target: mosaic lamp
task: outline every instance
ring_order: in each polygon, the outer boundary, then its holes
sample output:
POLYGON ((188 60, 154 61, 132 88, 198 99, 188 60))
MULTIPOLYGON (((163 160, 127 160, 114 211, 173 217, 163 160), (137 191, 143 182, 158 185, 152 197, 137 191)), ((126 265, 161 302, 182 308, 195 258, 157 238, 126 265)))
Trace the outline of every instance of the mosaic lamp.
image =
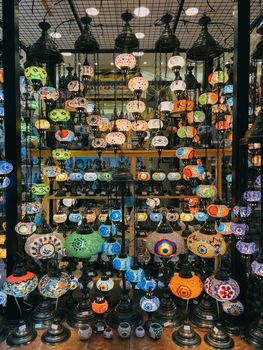
POLYGON ((239 251, 241 255, 244 259, 248 259, 252 254, 254 254, 257 248, 256 243, 252 241, 249 235, 245 235, 243 239, 237 241, 236 246, 237 250, 239 251))
POLYGON ((160 301, 158 297, 156 297, 151 289, 149 289, 144 296, 141 297, 140 302, 140 308, 148 314, 148 319, 144 324, 144 328, 148 330, 149 329, 152 322, 152 316, 155 311, 157 311, 160 306, 160 301))
POLYGON ((109 307, 108 301, 106 300, 104 296, 100 294, 100 295, 96 297, 96 298, 92 303, 92 311, 98 315, 98 319, 95 323, 93 327, 93 331, 96 333, 103 333, 106 326, 105 322, 103 320, 103 316, 107 311, 109 307))
POLYGON ((43 68, 35 66, 30 66, 25 69, 24 74, 26 79, 32 82, 33 86, 35 91, 37 91, 44 85, 45 85, 47 77, 47 73, 43 68))
POLYGON ((126 53, 125 53, 118 55, 115 59, 115 66, 122 71, 125 77, 127 73, 127 72, 132 69, 136 67, 136 59, 132 54, 126 53))
POLYGON ((25 215, 20 222, 19 221, 15 227, 15 230, 19 235, 24 236, 28 236, 35 232, 37 227, 36 228, 36 224, 32 221, 27 213, 25 215))
POLYGON ((257 278, 261 280, 263 277, 263 252, 261 251, 260 251, 256 259, 252 262, 251 267, 251 268, 253 272, 256 276, 257 278))
POLYGON ((114 287, 114 280, 107 275, 105 274, 103 274, 98 280, 96 284, 97 289, 102 292, 106 293, 113 289, 114 287))
POLYGON ((72 233, 66 238, 65 243, 65 248, 68 256, 71 256, 76 258, 87 259, 101 252, 102 250, 104 241, 98 232, 94 231, 89 225, 86 218, 84 217, 81 224, 77 229, 77 230, 72 233))
POLYGON ((137 99, 138 99, 141 97, 142 93, 146 91, 147 90, 149 86, 149 82, 144 78, 143 77, 139 69, 138 69, 136 74, 135 77, 131 78, 128 83, 128 87, 130 91, 132 91, 137 99))

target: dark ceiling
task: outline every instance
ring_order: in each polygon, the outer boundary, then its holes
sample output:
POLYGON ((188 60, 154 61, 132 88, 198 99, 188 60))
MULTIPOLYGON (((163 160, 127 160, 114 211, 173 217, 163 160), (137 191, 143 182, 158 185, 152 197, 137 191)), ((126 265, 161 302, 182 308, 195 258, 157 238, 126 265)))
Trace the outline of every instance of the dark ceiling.
MULTIPOLYGON (((132 0, 128 1, 114 0, 100 0, 94 1, 72 0, 78 18, 85 16, 85 9, 89 7, 95 7, 100 9, 99 16, 93 17, 92 26, 92 31, 95 37, 98 41, 101 49, 113 49, 115 38, 122 28, 123 23, 121 19, 121 14, 127 9, 133 11, 138 5, 145 6, 150 9, 150 15, 143 18, 134 18, 131 23, 134 32, 142 32, 146 35, 140 42, 140 49, 153 49, 163 27, 159 25, 161 16, 168 11, 176 16, 179 6, 179 0, 132 0)), ((19 5, 20 13, 19 21, 20 29, 20 40, 28 46, 35 42, 40 35, 40 29, 37 24, 42 21, 46 11, 51 8, 46 19, 51 25, 51 31, 54 31, 57 26, 62 22, 72 19, 72 21, 61 25, 57 30, 63 35, 60 39, 56 39, 59 48, 67 50, 74 49, 74 43, 80 33, 80 30, 70 6, 70 0, 65 0, 54 6, 58 0, 21 0, 19 5)), ((179 23, 176 30, 176 34, 181 43, 181 48, 189 48, 197 37, 200 31, 197 21, 204 12, 211 17, 212 21, 209 30, 212 35, 223 45, 228 48, 233 46, 233 20, 234 2, 230 0, 209 0, 209 3, 205 0, 185 0, 179 23), (193 17, 187 16, 183 11, 189 7, 197 7, 199 11, 198 15, 193 17)), ((251 0, 251 23, 260 16, 261 6, 261 0, 251 0)))

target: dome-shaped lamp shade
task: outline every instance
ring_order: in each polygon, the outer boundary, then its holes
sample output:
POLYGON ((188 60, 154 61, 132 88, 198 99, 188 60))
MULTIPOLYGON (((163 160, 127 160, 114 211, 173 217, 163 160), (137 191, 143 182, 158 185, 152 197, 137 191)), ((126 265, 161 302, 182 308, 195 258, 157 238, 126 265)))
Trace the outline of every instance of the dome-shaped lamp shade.
POLYGON ((170 23, 173 19, 172 15, 171 15, 167 13, 161 19, 162 24, 163 22, 164 28, 158 40, 156 41, 155 46, 155 50, 158 52, 166 53, 171 52, 173 52, 179 49, 180 43, 178 39, 172 31, 170 27, 170 23))
POLYGON ((24 272, 20 273, 16 271, 11 275, 7 277, 3 285, 3 289, 5 293, 14 297, 19 298, 24 298, 30 293, 35 290, 38 284, 38 279, 36 275, 34 273, 30 272, 24 272))
POLYGON ((205 280, 204 287, 205 290, 208 295, 220 302, 230 301, 235 299, 239 296, 240 290, 239 286, 235 280, 231 278, 218 279, 215 275, 211 275, 205 280))
POLYGON ((191 276, 187 277, 188 278, 182 277, 181 277, 179 273, 177 273, 171 278, 169 286, 173 294, 178 297, 184 299, 192 299, 198 297, 201 293, 203 289, 203 286, 200 278, 196 275, 191 273, 191 276))
POLYGON ((141 114, 145 111, 146 107, 144 102, 142 101, 136 100, 132 100, 127 103, 126 108, 127 112, 133 114, 141 114))
POLYGON ((211 20, 208 16, 204 15, 204 16, 200 18, 199 23, 202 28, 201 32, 197 39, 194 43, 192 47, 187 51, 187 57, 188 59, 197 60, 205 60, 209 58, 214 58, 220 56, 223 52, 223 48, 219 44, 212 36, 208 31, 208 26, 211 21, 211 20))
MULTIPOLYGON (((45 275, 40 279, 38 287, 40 294, 47 298, 52 298, 56 299, 60 297, 70 290, 72 286, 72 282, 68 274, 64 272, 61 272, 55 276, 47 274, 45 275)), ((75 285, 72 289, 77 287, 75 285)))
POLYGON ((187 243, 188 249, 196 255, 205 258, 213 258, 219 255, 223 255, 226 250, 226 244, 223 236, 215 231, 212 227, 208 225, 204 225, 200 230, 192 233, 187 239, 187 243))
POLYGON ((50 63, 57 64, 62 62, 63 61, 63 57, 59 50, 57 46, 48 33, 48 30, 50 27, 49 23, 45 22, 42 22, 38 24, 42 31, 40 38, 38 39, 36 43, 31 46, 28 53, 28 56, 35 59, 36 60, 41 63, 50 63))
POLYGON ((123 71, 127 71, 132 69, 136 67, 136 59, 132 54, 124 53, 117 56, 116 55, 115 62, 115 66, 119 69, 123 71))
POLYGON ((59 161, 65 161, 71 158, 72 156, 70 151, 63 148, 57 148, 52 151, 52 154, 53 158, 59 161))
POLYGON ((239 240, 238 242, 237 240, 236 246, 237 250, 241 253, 242 257, 247 258, 249 258, 249 256, 255 253, 257 247, 255 242, 247 241, 243 241, 239 240))
POLYGON ((92 21, 92 18, 87 16, 88 17, 83 17, 82 16, 81 21, 84 25, 84 30, 83 28, 82 32, 78 38, 75 42, 75 48, 77 52, 84 53, 95 53, 99 51, 99 45, 97 41, 92 34, 90 29, 90 25, 92 21))
POLYGON ((92 310, 97 314, 103 314, 107 311, 109 306, 107 300, 102 296, 98 296, 92 303, 92 310))
POLYGON ((49 117, 50 118, 52 122, 57 123, 65 123, 69 121, 70 119, 70 113, 64 109, 55 109, 50 112, 49 117))
POLYGON ((125 135, 121 132, 109 132, 111 133, 107 134, 105 138, 108 145, 115 146, 119 146, 125 143, 126 139, 125 135))
POLYGON ((39 89, 38 93, 41 99, 47 101, 54 101, 58 100, 59 96, 59 93, 55 88, 46 86, 39 89))
POLYGON ((180 148, 176 149, 176 157, 182 160, 192 159, 195 155, 195 150, 191 147, 178 147, 180 148))
POLYGON ((115 40, 115 46, 116 50, 123 51, 129 51, 136 50, 139 46, 139 41, 135 35, 132 31, 132 29, 129 23, 132 20, 133 16, 129 11, 127 11, 121 15, 122 19, 125 23, 123 27, 122 31, 117 37, 115 40))

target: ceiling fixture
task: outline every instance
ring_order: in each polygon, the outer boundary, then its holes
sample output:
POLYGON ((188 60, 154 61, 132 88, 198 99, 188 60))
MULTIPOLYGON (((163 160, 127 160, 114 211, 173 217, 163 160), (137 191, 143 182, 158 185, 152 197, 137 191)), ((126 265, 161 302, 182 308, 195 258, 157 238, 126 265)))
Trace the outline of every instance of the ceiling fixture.
POLYGON ((122 31, 117 37, 115 40, 115 46, 117 50, 122 51, 130 51, 138 48, 139 46, 139 42, 137 38, 133 32, 131 27, 129 23, 133 18, 133 15, 128 11, 127 11, 121 15, 122 19, 125 23, 122 31))
POLYGON ((170 27, 170 23, 173 17, 169 14, 168 13, 162 17, 161 21, 164 25, 164 29, 161 35, 155 44, 155 48, 157 52, 165 52, 163 53, 173 52, 179 49, 180 43, 178 39, 172 31, 170 27))
POLYGON ((57 32, 52 32, 50 33, 50 37, 52 37, 54 39, 60 39, 62 37, 61 33, 57 32))
POLYGON ((132 54, 137 57, 140 57, 144 55, 144 52, 142 51, 136 51, 138 52, 133 52, 132 54))
POLYGON ((134 15, 137 17, 145 17, 149 15, 150 13, 150 12, 149 8, 145 7, 138 7, 134 9, 134 15))
POLYGON ((72 56, 72 53, 70 52, 62 52, 62 55, 66 57, 68 57, 72 56))
POLYGON ((81 18, 81 22, 84 24, 84 28, 78 39, 76 40, 75 44, 75 48, 78 52, 85 53, 93 53, 98 52, 99 48, 99 45, 97 41, 92 34, 90 29, 90 25, 92 21, 91 17, 86 16, 81 18))
POLYGON ((193 16, 197 15, 199 11, 198 8, 194 7, 189 7, 189 8, 185 10, 185 14, 188 16, 193 16))
POLYGON ((92 8, 87 8, 86 11, 87 15, 90 16, 97 16, 99 14, 99 10, 96 8, 90 7, 92 8))
POLYGON ((143 39, 145 36, 145 34, 141 32, 136 32, 138 33, 135 33, 136 38, 139 39, 143 39))
POLYGON ((208 26, 211 22, 211 18, 205 15, 199 19, 199 25, 203 27, 199 36, 187 53, 187 58, 195 60, 205 60, 208 58, 214 58, 219 56, 223 53, 223 49, 221 45, 216 41, 208 31, 208 26))
POLYGON ((56 44, 50 37, 48 34, 48 29, 50 29, 50 24, 44 21, 39 23, 39 27, 41 28, 42 32, 40 37, 30 48, 28 54, 29 57, 36 60, 40 63, 53 63, 55 64, 60 63, 64 60, 56 44))

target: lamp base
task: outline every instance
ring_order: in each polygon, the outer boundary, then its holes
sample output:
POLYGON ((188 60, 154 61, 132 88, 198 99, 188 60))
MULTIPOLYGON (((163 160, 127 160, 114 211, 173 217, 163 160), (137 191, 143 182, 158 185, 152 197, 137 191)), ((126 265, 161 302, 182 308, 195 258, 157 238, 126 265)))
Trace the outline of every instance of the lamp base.
POLYGON ((224 324, 226 328, 228 334, 231 335, 236 336, 240 335, 240 334, 245 327, 242 317, 239 317, 231 316, 229 317, 225 317, 224 320, 224 324))
POLYGON ((7 337, 9 332, 8 328, 3 325, 0 325, 0 343, 4 341, 7 337))
POLYGON ((217 322, 215 326, 211 328, 207 334, 205 334, 204 339, 207 344, 212 347, 218 349, 223 349, 225 350, 230 349, 234 347, 234 342, 232 338, 228 335, 226 330, 222 325, 220 322, 217 322))
POLYGON ((194 330, 192 326, 186 323, 183 324, 183 325, 179 327, 179 329, 174 332, 173 331, 172 337, 173 341, 179 346, 186 348, 194 348, 200 345, 201 343, 201 338, 194 330))
POLYGON ((262 311, 260 317, 254 324, 253 322, 250 328, 249 328, 247 333, 245 339, 246 342, 253 345, 255 348, 256 349, 262 349, 263 347, 263 313, 262 311))
POLYGON ((160 301, 160 306, 156 312, 153 317, 154 320, 159 322, 165 327, 169 325, 176 326, 182 325, 183 321, 182 314, 172 299, 168 291, 167 293, 166 293, 164 293, 164 294, 160 301))
POLYGON ((193 325, 199 328, 208 329, 214 326, 215 325, 218 318, 217 315, 217 311, 215 302, 208 294, 204 293, 200 302, 194 309, 191 313, 189 317, 190 320, 193 325))
POLYGON ((37 336, 37 332, 26 324, 25 321, 21 321, 19 325, 12 330, 10 334, 8 336, 6 342, 8 346, 13 347, 17 347, 26 345, 34 341, 37 336))
POLYGON ((30 317, 30 324, 36 329, 42 329, 50 326, 55 316, 55 310, 50 300, 44 300, 40 302, 40 303, 33 311, 30 317))
POLYGON ((142 322, 142 318, 141 314, 135 311, 134 310, 131 302, 128 296, 129 295, 123 295, 119 303, 113 309, 108 315, 106 319, 108 325, 112 327, 118 327, 119 323, 123 322, 127 322, 132 326, 136 326, 141 324, 142 322))
POLYGON ((54 323, 47 329, 49 330, 45 331, 41 337, 41 341, 45 344, 49 344, 52 345, 64 342, 68 339, 70 338, 71 334, 70 330, 59 323, 54 323))
POLYGON ((71 314, 70 311, 68 317, 67 321, 70 326, 74 328, 80 328, 80 327, 94 322, 97 318, 96 314, 92 311, 91 303, 90 299, 83 299, 75 308, 71 314))

